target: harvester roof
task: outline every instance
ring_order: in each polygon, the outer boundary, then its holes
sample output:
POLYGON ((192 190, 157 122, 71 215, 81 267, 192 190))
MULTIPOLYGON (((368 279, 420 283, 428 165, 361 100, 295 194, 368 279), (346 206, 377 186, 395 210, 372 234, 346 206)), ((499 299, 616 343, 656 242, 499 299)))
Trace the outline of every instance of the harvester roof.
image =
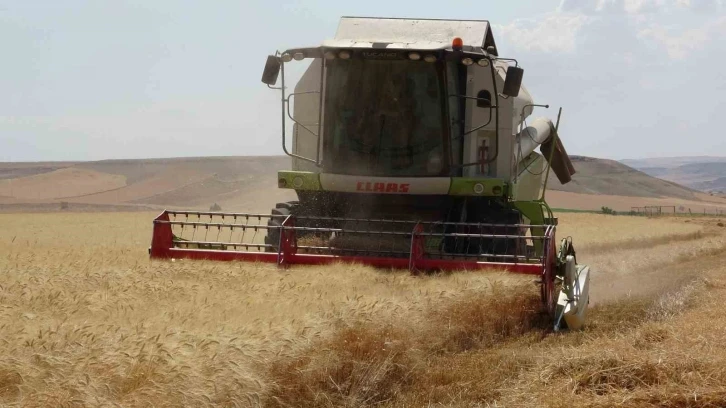
POLYGON ((417 49, 440 49, 450 47, 454 38, 458 37, 463 40, 464 48, 480 47, 485 49, 489 46, 496 47, 489 22, 485 20, 408 19, 398 18, 355 17, 341 17, 335 37, 322 43, 324 47, 340 48, 345 47, 370 48, 417 49))

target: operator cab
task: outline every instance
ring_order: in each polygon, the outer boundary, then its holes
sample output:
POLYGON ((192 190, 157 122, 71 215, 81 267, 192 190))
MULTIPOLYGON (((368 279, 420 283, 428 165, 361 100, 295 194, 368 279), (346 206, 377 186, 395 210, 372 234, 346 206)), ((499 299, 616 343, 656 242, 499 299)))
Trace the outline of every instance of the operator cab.
POLYGON ((338 174, 395 177, 405 176, 412 177, 441 176, 448 175, 448 162, 447 158, 449 131, 447 124, 445 75, 443 62, 421 63, 398 57, 399 53, 387 53, 397 58, 376 59, 365 58, 363 52, 348 60, 337 58, 326 63, 326 92, 324 100, 323 134, 327 136, 323 140, 323 171, 338 174))
POLYGON ((275 85, 281 70, 284 84, 284 63, 294 60, 313 59, 312 63, 298 83, 293 94, 283 100, 290 119, 294 121, 292 152, 284 145, 284 151, 294 158, 294 169, 329 174, 378 177, 493 177, 508 178, 512 136, 517 125, 512 120, 512 103, 503 104, 505 98, 517 99, 521 87, 522 69, 499 59, 488 22, 459 22, 428 20, 386 20, 384 28, 377 19, 343 18, 335 39, 315 48, 292 49, 268 58, 262 81, 271 87, 275 85), (461 28, 462 37, 447 38, 452 24, 464 23, 461 28), (400 27, 412 22, 417 23, 405 32, 400 27), (391 38, 395 35, 411 37, 384 41, 385 37, 391 38), (290 115, 290 101, 294 95, 294 114, 290 115), (382 41, 360 41, 373 36, 382 41), (467 39, 477 45, 465 44, 467 39))

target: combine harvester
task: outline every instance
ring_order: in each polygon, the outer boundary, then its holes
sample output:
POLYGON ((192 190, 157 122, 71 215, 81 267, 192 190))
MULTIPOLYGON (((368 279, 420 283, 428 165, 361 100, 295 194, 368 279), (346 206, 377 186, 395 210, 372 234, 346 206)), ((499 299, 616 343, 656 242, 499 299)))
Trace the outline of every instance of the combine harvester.
POLYGON ((521 83, 523 70, 514 59, 500 57, 488 21, 371 18, 343 17, 334 38, 316 47, 291 49, 268 56, 261 82, 281 93, 282 150, 291 157, 293 171, 278 171, 278 188, 294 189, 299 201, 277 204, 270 214, 181 211, 165 211, 155 219, 150 257, 273 262, 281 266, 300 264, 313 265, 350 262, 388 268, 407 268, 414 272, 425 271, 495 269, 538 276, 543 308, 551 316, 555 330, 583 327, 588 303, 589 267, 577 264, 571 239, 555 240, 557 221, 544 199, 550 167, 561 183, 568 183, 575 171, 557 133, 561 108, 556 123, 543 117, 526 122, 535 107, 549 107, 536 104, 521 83), (285 64, 297 64, 310 63, 292 93, 286 93, 285 64), (293 124, 291 135, 286 132, 287 116, 293 124))

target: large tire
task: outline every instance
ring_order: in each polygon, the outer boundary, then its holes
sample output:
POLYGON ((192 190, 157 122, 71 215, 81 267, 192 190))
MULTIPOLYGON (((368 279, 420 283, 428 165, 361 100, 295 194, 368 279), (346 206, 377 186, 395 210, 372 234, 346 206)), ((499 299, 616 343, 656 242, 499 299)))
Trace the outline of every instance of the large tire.
POLYGON ((296 202, 286 202, 284 203, 277 203, 275 208, 271 210, 271 214, 276 216, 269 219, 266 225, 271 228, 267 230, 267 234, 265 237, 264 241, 266 245, 271 245, 271 247, 266 247, 265 252, 279 252, 280 228, 286 216, 291 215, 296 202))

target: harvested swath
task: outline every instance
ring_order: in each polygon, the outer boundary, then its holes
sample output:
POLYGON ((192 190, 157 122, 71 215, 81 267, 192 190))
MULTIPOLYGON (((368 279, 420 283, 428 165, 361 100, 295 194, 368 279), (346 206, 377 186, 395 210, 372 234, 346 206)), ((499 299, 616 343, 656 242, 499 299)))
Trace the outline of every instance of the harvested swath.
POLYGON ((337 331, 333 336, 314 343, 297 356, 279 359, 272 364, 269 370, 271 386, 264 401, 268 406, 302 406, 311 407, 376 405, 389 401, 420 387, 422 383, 428 383, 429 363, 443 353, 457 353, 492 346, 542 326, 543 320, 537 313, 539 301, 521 282, 508 287, 495 285, 488 291, 464 297, 428 310, 422 319, 408 320, 404 322, 390 321, 353 322, 337 331))
POLYGON ((662 245, 665 245, 680 241, 685 241, 698 240, 706 236, 714 237, 720 235, 715 233, 705 233, 699 230, 691 233, 679 233, 653 237, 627 240, 620 242, 607 242, 600 244, 595 244, 588 247, 588 250, 594 251, 595 250, 633 249, 640 249, 651 248, 662 245))
POLYGON ((598 214, 566 213, 557 215, 561 219, 556 230, 558 238, 573 236, 575 245, 577 250, 609 250, 621 245, 626 248, 637 241, 659 244, 669 244, 668 237, 675 238, 683 237, 690 238, 702 231, 702 226, 685 223, 685 220, 669 218, 651 219, 643 217, 617 216, 598 214))
POLYGON ((693 294, 707 286, 707 281, 697 280, 657 298, 644 297, 624 300, 615 304, 593 309, 594 326, 586 333, 554 337, 546 333, 546 320, 536 313, 538 301, 515 284, 507 287, 495 285, 487 296, 473 295, 454 300, 424 314, 425 319, 400 322, 375 321, 353 322, 341 328, 332 336, 315 342, 296 356, 280 358, 269 367, 271 387, 263 401, 268 406, 326 407, 331 406, 392 406, 468 405, 472 403, 512 406, 567 406, 575 401, 575 406, 608 406, 597 399, 605 397, 611 405, 628 393, 638 393, 636 399, 664 402, 682 400, 686 387, 692 387, 710 403, 724 401, 724 394, 720 388, 710 391, 699 389, 699 381, 715 386, 726 379, 723 357, 714 361, 702 353, 665 355, 657 350, 668 342, 677 343, 676 331, 667 325, 694 306, 693 294), (583 352, 571 353, 578 346, 583 352), (674 390, 670 396, 664 390, 674 390))

